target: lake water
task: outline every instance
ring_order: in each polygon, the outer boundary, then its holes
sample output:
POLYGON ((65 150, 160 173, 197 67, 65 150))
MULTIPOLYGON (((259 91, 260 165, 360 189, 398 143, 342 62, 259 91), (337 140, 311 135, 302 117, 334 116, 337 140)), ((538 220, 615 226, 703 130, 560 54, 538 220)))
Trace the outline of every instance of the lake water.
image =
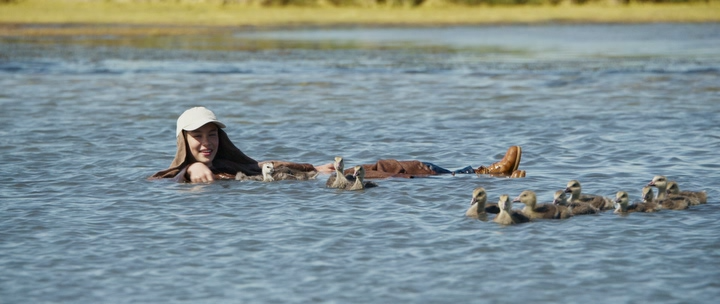
POLYGON ((712 303, 720 296, 720 122, 720 24, 652 24, 644 25, 525 25, 429 28, 366 28, 253 31, 189 37, 0 37, 0 173, 6 178, 0 187, 0 296, 1 303, 163 303, 167 302, 336 303, 519 303, 523 302, 712 303), (373 162, 380 158, 419 159, 451 169, 489 164, 500 159, 511 144, 524 147, 521 169, 527 170, 527 178, 511 179, 472 175, 377 180, 381 187, 355 193, 324 188, 326 174, 314 181, 269 183, 224 181, 199 185, 146 180, 152 173, 168 167, 175 153, 175 120, 187 108, 203 104, 216 112, 232 140, 251 157, 323 164, 342 154, 348 165, 373 162), (485 186, 492 202, 503 192, 515 197, 524 189, 534 189, 545 203, 572 178, 582 182, 584 192, 611 196, 623 189, 639 200, 640 189, 659 173, 679 182, 683 190, 707 190, 710 202, 687 210, 621 216, 611 213, 505 227, 464 217, 474 187, 485 186))

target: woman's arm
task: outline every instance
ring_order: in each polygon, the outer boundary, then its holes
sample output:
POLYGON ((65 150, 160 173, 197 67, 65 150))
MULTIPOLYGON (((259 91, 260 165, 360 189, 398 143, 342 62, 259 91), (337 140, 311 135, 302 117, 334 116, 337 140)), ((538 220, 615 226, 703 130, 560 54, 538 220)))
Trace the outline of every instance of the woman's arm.
POLYGON ((329 163, 327 164, 319 165, 314 167, 317 172, 329 174, 335 171, 334 165, 333 163, 329 163))
POLYGON ((184 179, 193 183, 204 183, 211 182, 215 180, 212 172, 208 166, 201 162, 195 162, 184 169, 175 177, 184 179))

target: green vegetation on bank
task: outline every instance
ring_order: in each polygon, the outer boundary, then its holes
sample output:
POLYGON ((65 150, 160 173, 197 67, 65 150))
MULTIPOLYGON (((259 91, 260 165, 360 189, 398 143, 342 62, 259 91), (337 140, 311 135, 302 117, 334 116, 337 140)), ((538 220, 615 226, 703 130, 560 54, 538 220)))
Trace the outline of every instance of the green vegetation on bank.
MULTIPOLYGON (((0 0, 11 3, 0 4, 0 35, 89 34, 102 34, 110 32, 118 34, 181 34, 190 31, 204 31, 235 27, 339 26, 348 25, 440 26, 453 25, 519 23, 575 22, 582 23, 694 22, 720 22, 720 1, 685 3, 653 4, 633 2, 626 4, 613 4, 624 0, 607 0, 580 5, 561 4, 505 5, 487 5, 489 0, 268 0, 64 0, 0 0), (305 5, 263 6, 274 1, 293 4, 305 3, 305 5), (412 5, 394 5, 403 1, 411 1, 412 5), (478 3, 468 7, 457 3, 478 3), (349 2, 355 5, 341 5, 349 2)), ((534 3, 535 0, 493 0, 491 1, 534 3)), ((557 0, 563 3, 582 0, 557 0)))

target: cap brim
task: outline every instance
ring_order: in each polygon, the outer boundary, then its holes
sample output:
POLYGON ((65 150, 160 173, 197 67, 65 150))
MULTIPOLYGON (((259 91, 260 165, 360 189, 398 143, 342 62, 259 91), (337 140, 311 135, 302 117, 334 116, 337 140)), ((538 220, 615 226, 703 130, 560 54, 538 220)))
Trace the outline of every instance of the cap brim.
MULTIPOLYGON (((194 123, 186 126, 181 129, 187 131, 192 131, 197 129, 207 124, 208 123, 212 123, 216 124, 219 128, 226 128, 225 124, 215 120, 210 120, 206 121, 196 122, 194 123)), ((178 132, 177 136, 181 135, 178 132)))

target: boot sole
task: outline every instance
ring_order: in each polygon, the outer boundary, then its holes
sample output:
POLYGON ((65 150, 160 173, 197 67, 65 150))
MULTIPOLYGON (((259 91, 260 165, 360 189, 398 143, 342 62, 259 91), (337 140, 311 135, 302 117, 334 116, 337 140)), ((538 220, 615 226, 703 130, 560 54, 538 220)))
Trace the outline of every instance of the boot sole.
POLYGON ((519 146, 514 146, 517 147, 517 154, 515 159, 514 166, 512 170, 509 171, 512 172, 513 172, 517 170, 519 166, 521 160, 522 154, 522 148, 519 146))

